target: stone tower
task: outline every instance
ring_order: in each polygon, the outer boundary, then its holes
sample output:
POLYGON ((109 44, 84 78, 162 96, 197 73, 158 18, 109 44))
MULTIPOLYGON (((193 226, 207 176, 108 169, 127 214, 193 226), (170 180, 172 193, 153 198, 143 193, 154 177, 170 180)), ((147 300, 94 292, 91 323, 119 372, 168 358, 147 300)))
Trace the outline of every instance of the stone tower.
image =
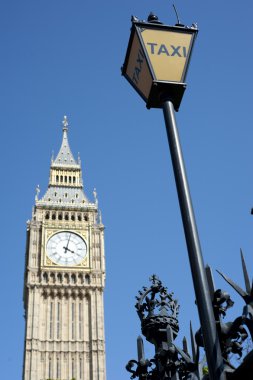
POLYGON ((27 239, 24 294, 24 304, 26 324, 24 357, 23 380, 45 380, 49 379, 60 380, 105 380, 104 312, 103 301, 103 293, 105 278, 104 245, 104 229, 98 209, 97 193, 94 189, 94 202, 89 202, 84 192, 80 158, 76 161, 70 149, 68 141, 68 120, 64 116, 63 125, 63 136, 61 148, 56 158, 51 160, 49 184, 45 195, 40 200, 38 187, 31 221, 27 221, 27 239))

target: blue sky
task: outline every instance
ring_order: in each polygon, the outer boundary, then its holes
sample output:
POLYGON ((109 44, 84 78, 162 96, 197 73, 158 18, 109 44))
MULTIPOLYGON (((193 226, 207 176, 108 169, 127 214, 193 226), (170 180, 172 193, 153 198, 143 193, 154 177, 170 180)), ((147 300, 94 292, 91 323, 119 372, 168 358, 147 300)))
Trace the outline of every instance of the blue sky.
MULTIPOLYGON (((14 380, 21 380, 23 353, 24 325, 22 299, 26 230, 26 220, 31 217, 36 185, 40 184, 42 194, 47 189, 51 152, 59 149, 62 135, 61 124, 64 114, 69 118, 69 140, 73 153, 81 155, 86 195, 92 199, 92 191, 96 186, 105 226, 107 278, 105 294, 105 319, 108 380, 130 379, 124 367, 128 360, 136 357, 136 338, 140 331, 140 325, 134 308, 135 296, 142 285, 146 285, 151 274, 156 273, 175 294, 181 304, 180 315, 181 336, 188 335, 190 318, 196 330, 199 326, 185 243, 162 114, 160 110, 147 110, 144 103, 120 74, 129 36, 131 14, 145 20, 150 11, 157 13, 161 20, 169 24, 177 22, 170 1, 103 1, 32 0, 10 0, 1 4, 0 42, 1 50, 0 79, 2 184, 1 188, 2 210, 1 271, 2 306, 0 315, 1 337, 1 376, 14 380)), ((252 142, 253 138, 252 87, 253 83, 252 22, 252 1, 228 2, 195 0, 191 1, 175 0, 182 22, 189 25, 197 21, 200 30, 196 43, 188 76, 188 86, 177 118, 205 263, 222 270, 242 284, 239 253, 240 246, 244 251, 246 260, 253 276, 253 217, 249 214, 253 203, 253 165, 252 142)), ((215 275, 216 285, 228 289, 225 283, 215 275)), ((150 357, 153 351, 147 344, 147 352, 150 357)), ((238 301, 237 307, 239 313, 243 305, 238 301)))

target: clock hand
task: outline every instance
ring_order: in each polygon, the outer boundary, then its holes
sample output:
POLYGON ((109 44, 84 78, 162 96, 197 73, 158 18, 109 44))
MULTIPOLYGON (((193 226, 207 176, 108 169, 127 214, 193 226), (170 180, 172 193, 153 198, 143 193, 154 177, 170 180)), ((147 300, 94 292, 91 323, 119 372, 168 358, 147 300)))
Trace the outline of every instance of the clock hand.
POLYGON ((65 251, 64 253, 67 253, 68 250, 70 252, 73 253, 75 252, 66 247, 62 247, 66 250, 65 251))
POLYGON ((67 241, 67 246, 62 248, 66 249, 65 250, 65 254, 68 249, 69 242, 70 240, 71 234, 69 234, 68 243, 67 241))

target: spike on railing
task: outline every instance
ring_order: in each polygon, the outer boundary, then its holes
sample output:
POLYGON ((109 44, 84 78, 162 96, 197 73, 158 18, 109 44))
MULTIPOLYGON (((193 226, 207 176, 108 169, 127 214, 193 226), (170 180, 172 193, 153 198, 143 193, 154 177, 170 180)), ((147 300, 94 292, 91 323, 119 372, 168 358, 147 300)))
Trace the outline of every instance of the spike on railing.
POLYGON ((188 345, 186 337, 184 336, 182 344, 183 344, 183 350, 188 356, 189 354, 188 349, 188 345))
POLYGON ((205 265, 207 266, 205 267, 207 279, 209 291, 211 299, 212 301, 214 297, 215 287, 212 271, 211 267, 209 265, 205 265))
POLYGON ((145 360, 144 348, 143 341, 142 337, 139 335, 137 339, 137 345, 138 361, 140 362, 144 362, 145 360))
POLYGON ((245 262, 242 250, 240 250, 241 256, 242 265, 244 277, 245 285, 246 290, 249 295, 251 292, 251 287, 249 278, 245 262))

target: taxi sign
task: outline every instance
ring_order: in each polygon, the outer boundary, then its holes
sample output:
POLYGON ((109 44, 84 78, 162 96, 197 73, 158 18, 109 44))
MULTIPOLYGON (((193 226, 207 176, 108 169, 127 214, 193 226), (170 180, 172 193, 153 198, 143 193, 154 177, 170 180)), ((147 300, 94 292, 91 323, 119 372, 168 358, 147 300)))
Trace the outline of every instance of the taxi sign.
POLYGON ((148 108, 161 108, 163 103, 163 99, 168 98, 172 101, 176 110, 179 108, 186 85, 185 80, 193 45, 197 30, 195 26, 190 28, 183 26, 170 26, 148 22, 142 22, 133 20, 131 33, 125 60, 124 64, 122 68, 122 73, 144 100, 148 108))

